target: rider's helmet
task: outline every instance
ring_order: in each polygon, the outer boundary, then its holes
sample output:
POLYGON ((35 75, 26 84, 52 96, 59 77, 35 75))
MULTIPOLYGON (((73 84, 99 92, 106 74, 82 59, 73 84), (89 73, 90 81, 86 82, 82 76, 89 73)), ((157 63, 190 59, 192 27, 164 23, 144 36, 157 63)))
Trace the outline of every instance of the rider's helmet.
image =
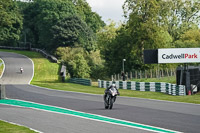
POLYGON ((112 87, 116 87, 116 86, 113 82, 112 87))

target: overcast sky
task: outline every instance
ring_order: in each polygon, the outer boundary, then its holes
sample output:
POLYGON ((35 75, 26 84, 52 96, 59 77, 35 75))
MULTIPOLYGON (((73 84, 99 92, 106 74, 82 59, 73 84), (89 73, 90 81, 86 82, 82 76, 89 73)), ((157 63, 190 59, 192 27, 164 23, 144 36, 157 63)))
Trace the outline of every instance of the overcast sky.
POLYGON ((102 20, 105 22, 107 22, 108 19, 114 20, 115 22, 119 22, 120 20, 123 21, 124 19, 122 15, 123 15, 123 11, 122 6, 123 5, 125 0, 85 0, 88 2, 92 9, 92 11, 97 12, 101 17, 102 15, 102 20))

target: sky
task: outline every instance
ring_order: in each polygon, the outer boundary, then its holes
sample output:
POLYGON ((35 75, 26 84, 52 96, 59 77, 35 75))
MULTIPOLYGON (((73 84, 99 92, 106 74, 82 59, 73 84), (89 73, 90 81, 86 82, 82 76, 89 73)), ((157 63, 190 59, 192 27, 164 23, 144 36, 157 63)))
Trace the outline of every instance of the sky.
POLYGON ((121 19, 122 23, 124 19, 123 16, 123 12, 122 5, 124 4, 125 0, 86 0, 89 4, 91 6, 92 10, 93 11, 97 13, 101 16, 103 21, 107 23, 108 23, 108 19, 114 20, 116 22, 120 22, 121 19))

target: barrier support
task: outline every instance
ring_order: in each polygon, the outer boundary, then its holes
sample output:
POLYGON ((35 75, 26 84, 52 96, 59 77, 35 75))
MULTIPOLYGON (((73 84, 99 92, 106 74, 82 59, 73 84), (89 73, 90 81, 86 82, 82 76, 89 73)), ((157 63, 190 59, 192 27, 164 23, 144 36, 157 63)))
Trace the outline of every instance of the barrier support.
POLYGON ((1 84, 0 85, 0 99, 6 99, 6 98, 5 85, 1 84))

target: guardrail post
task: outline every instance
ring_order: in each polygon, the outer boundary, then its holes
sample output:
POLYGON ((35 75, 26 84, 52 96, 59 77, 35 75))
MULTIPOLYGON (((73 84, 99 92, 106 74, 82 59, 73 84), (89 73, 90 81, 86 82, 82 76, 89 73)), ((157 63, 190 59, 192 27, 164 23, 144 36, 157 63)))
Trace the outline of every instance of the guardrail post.
POLYGON ((0 84, 0 99, 6 99, 5 86, 6 85, 0 84))

